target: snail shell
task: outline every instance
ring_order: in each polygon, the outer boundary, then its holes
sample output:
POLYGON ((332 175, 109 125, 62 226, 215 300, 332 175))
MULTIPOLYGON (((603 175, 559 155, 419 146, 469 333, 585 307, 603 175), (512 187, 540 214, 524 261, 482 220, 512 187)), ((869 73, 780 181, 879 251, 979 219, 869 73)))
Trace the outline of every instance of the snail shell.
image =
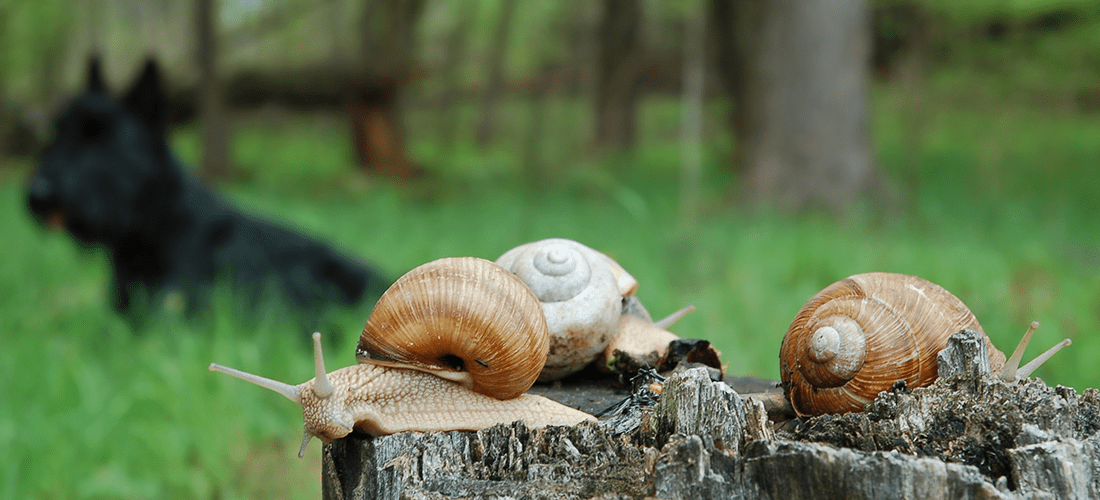
MULTIPOLYGON (((891 389, 896 381, 904 381, 909 388, 927 386, 937 378, 937 355, 946 345, 951 334, 963 329, 971 329, 984 333, 975 317, 959 299, 943 288, 919 277, 888 273, 868 273, 852 276, 831 285, 812 297, 797 314, 782 342, 780 353, 780 370, 784 391, 798 415, 813 415, 859 411, 882 391, 891 389)), ((999 370, 1005 363, 1005 355, 994 348, 986 336, 992 370, 999 370)))
POLYGON ((595 359, 616 336, 623 306, 623 298, 633 293, 638 286, 637 281, 609 257, 576 241, 554 238, 529 243, 512 249, 502 255, 496 262, 503 267, 515 273, 538 297, 549 329, 550 347, 547 361, 538 380, 542 382, 556 380, 578 371, 595 359))
POLYGON ((471 257, 453 257, 441 259, 419 266, 397 280, 379 299, 363 330, 356 352, 359 362, 413 368, 461 383, 474 391, 500 399, 510 399, 518 396, 531 387, 545 363, 549 346, 547 325, 537 297, 516 275, 487 260, 471 257))

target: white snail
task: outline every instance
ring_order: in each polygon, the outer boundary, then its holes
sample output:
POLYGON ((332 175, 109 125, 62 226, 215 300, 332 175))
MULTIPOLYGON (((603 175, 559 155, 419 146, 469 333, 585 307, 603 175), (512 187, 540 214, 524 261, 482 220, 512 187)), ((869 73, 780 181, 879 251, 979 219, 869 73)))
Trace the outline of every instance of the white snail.
POLYGON ((666 330, 670 325, 695 307, 689 306, 655 323, 634 295, 638 287, 638 281, 609 256, 573 240, 552 238, 521 245, 504 253, 496 262, 514 273, 533 290, 540 302, 549 327, 550 347, 547 362, 538 380, 542 382, 557 380, 579 371, 595 360, 602 369, 608 369, 617 355, 628 355, 642 363, 654 365, 664 354, 670 342, 679 338, 666 330))

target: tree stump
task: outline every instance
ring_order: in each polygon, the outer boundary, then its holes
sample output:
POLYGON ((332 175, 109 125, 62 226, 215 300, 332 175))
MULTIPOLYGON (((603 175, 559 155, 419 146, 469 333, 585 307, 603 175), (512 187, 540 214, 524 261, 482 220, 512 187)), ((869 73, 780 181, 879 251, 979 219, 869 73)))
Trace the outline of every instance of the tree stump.
POLYGON ((642 409, 637 427, 621 433, 601 419, 600 424, 530 429, 517 422, 476 432, 405 433, 374 438, 354 434, 324 446, 322 480, 324 499, 426 499, 459 498, 616 499, 634 498, 855 499, 917 498, 924 499, 977 499, 1100 498, 1100 393, 1091 388, 1079 394, 1071 388, 1048 386, 1036 379, 1010 384, 989 377, 970 356, 982 355, 957 334, 948 346, 959 373, 943 376, 931 387, 883 392, 864 412, 825 416, 773 425, 759 402, 743 398, 727 384, 712 381, 704 369, 690 369, 667 379, 656 406, 642 409))

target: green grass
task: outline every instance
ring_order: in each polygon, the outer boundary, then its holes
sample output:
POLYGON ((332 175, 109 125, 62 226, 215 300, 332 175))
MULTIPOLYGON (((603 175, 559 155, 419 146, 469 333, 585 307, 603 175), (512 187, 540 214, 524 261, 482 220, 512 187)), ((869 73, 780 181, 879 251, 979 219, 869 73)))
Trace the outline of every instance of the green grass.
MULTIPOLYGON (((843 215, 820 213, 797 216, 731 202, 739 186, 724 166, 731 142, 716 125, 726 110, 718 104, 709 111, 703 194, 691 225, 679 215, 676 100, 653 100, 643 112, 643 148, 627 157, 593 158, 587 150, 585 125, 551 125, 584 112, 580 104, 561 98, 546 103, 547 135, 537 146, 544 189, 531 188, 522 180, 527 103, 511 103, 503 112, 505 136, 486 152, 476 151, 465 136, 450 148, 421 138, 411 145, 415 156, 433 175, 423 183, 404 185, 362 178, 350 163, 342 120, 322 117, 244 121, 233 138, 241 179, 222 188, 243 206, 295 224, 374 261, 395 274, 435 258, 462 254, 494 258, 516 244, 551 236, 574 238, 612 255, 640 280, 639 296, 654 315, 663 315, 691 302, 700 309, 672 328, 681 336, 709 338, 721 349, 730 374, 777 378, 779 341, 797 310, 814 292, 847 275, 874 270, 916 274, 943 285, 969 304, 997 346, 1009 352, 1031 319, 1043 322, 1028 357, 1066 336, 1075 343, 1036 374, 1048 382, 1083 388, 1100 386, 1093 356, 1100 344, 1100 230, 1095 222, 1100 181, 1094 169, 1100 154, 1100 119, 1095 116, 1007 106, 917 106, 892 89, 880 89, 875 96, 874 132, 877 154, 889 183, 884 209, 868 202, 843 215)), ((102 252, 81 250, 64 234, 44 232, 27 218, 22 205, 22 179, 30 164, 14 163, 0 170, 0 229, 8 239, 0 271, 0 326, 6 346, 0 352, 0 445, 7 453, 0 465, 0 498, 318 498, 320 446, 312 444, 303 462, 294 457, 301 427, 298 409, 282 397, 205 369, 213 361, 294 383, 311 377, 311 358, 305 333, 273 314, 238 322, 224 311, 193 325, 168 316, 136 333, 107 307, 107 266, 102 252)), ((353 363, 353 344, 367 311, 333 317, 328 363, 331 368, 353 363)), ((175 145, 188 163, 197 156, 193 129, 178 132, 175 145)), ((412 113, 409 126, 435 130, 432 111, 412 113)))

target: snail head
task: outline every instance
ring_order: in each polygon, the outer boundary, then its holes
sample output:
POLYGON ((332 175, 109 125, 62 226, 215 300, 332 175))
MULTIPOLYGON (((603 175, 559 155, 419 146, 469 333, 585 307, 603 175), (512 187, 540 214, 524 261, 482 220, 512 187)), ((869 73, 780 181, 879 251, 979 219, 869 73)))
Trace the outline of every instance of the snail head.
POLYGON ((319 331, 313 334, 316 377, 299 385, 291 385, 213 363, 209 365, 210 370, 222 372, 263 387, 270 389, 303 406, 304 426, 304 436, 298 456, 303 457, 307 445, 312 438, 316 437, 327 443, 333 439, 344 437, 352 431, 355 422, 341 398, 334 398, 335 388, 325 371, 319 331))

